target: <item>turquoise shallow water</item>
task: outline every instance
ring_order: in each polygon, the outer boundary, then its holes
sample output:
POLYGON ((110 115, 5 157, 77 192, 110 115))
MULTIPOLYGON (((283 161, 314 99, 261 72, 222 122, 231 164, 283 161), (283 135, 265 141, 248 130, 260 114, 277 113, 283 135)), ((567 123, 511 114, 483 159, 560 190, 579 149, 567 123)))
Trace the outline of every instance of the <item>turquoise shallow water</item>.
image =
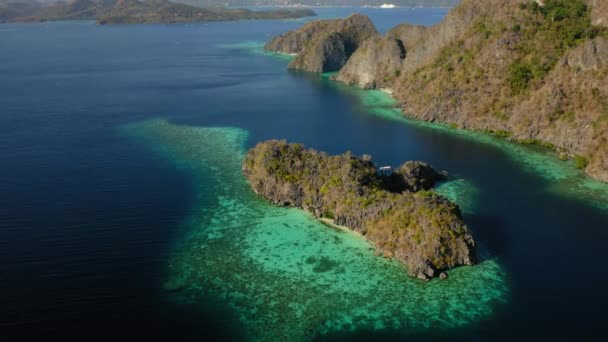
POLYGON ((509 292, 505 273, 496 261, 486 255, 483 261, 475 267, 463 267, 449 271, 449 280, 434 280, 428 283, 408 277, 401 264, 374 255, 373 249, 362 237, 325 226, 300 210, 275 207, 260 200, 250 191, 239 169, 248 132, 235 128, 213 128, 174 125, 162 119, 128 126, 128 131, 144 140, 155 150, 195 175, 205 175, 205 180, 198 185, 199 199, 186 223, 188 235, 177 247, 169 265, 170 276, 166 283, 167 289, 176 291, 193 303, 210 294, 221 296, 238 312, 250 336, 256 340, 306 340, 330 333, 361 330, 398 330, 406 334, 432 329, 449 329, 473 324, 489 316, 506 301, 509 292))

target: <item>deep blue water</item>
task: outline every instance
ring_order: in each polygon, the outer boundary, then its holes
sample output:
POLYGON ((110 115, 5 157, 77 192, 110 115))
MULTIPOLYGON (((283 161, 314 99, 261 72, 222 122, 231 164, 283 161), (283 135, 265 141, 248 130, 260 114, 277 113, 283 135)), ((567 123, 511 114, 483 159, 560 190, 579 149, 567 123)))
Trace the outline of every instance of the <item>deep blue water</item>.
MULTIPOLYGON (((96 26, 90 22, 0 25, 0 330, 7 334, 52 336, 170 337, 176 339, 239 339, 238 324, 213 299, 204 310, 174 304, 162 290, 167 257, 173 240, 179 235, 178 227, 192 203, 194 191, 189 176, 120 134, 118 128, 123 124, 161 117, 177 123, 206 126, 237 126, 251 131, 250 144, 269 138, 284 138, 337 154, 349 149, 358 154, 369 153, 385 164, 396 164, 409 159, 422 159, 474 183, 480 188, 479 210, 466 218, 474 228, 477 237, 496 255, 508 273, 512 294, 507 306, 475 328, 454 332, 454 336, 465 340, 602 339, 608 301, 605 244, 608 239, 608 215, 585 201, 543 192, 547 180, 525 170, 495 147, 376 117, 362 110, 354 96, 313 75, 286 72, 285 62, 225 45, 262 40, 299 26, 301 22, 263 21, 182 25, 96 26)), ((382 32, 403 21, 425 24, 437 23, 447 11, 443 9, 405 9, 386 11, 367 9, 382 32)), ((348 14, 355 9, 321 9, 322 17, 348 14)), ((345 339, 387 338, 391 336, 353 334, 345 339)))

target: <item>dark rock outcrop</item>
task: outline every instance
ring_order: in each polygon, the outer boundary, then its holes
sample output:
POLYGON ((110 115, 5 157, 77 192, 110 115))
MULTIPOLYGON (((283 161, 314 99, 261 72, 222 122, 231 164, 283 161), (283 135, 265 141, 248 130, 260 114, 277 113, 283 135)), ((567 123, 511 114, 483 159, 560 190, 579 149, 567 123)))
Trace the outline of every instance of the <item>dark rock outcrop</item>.
POLYGON ((385 257, 393 257, 404 263, 409 275, 424 279, 440 276, 441 271, 461 265, 472 265, 475 261, 475 243, 467 227, 463 222, 458 207, 432 191, 427 191, 441 175, 426 164, 418 162, 407 162, 391 176, 381 176, 369 158, 359 158, 347 153, 342 155, 332 156, 305 148, 301 145, 274 140, 259 144, 248 153, 243 163, 243 172, 255 192, 275 204, 302 208, 319 218, 331 219, 334 223, 364 235, 385 257))
POLYGON ((408 190, 415 192, 423 190, 429 190, 434 186, 436 182, 447 179, 447 174, 444 172, 438 172, 428 164, 418 161, 408 161, 398 168, 394 173, 396 175, 402 178, 405 185, 408 190))
POLYGON ((313 72, 329 72, 338 71, 364 41, 373 36, 377 35, 377 31, 368 17, 359 14, 355 14, 347 18, 338 20, 315 21, 307 24, 298 30, 292 31, 275 38, 265 45, 265 50, 282 53, 297 54, 296 58, 290 63, 289 68, 313 72))

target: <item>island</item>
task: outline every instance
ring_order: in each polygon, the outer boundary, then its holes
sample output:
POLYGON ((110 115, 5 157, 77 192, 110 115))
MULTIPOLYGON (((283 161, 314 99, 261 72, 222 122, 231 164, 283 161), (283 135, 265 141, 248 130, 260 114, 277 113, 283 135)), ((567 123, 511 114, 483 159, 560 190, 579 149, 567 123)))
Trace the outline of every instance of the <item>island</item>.
POLYGON ((573 164, 597 180, 608 182, 608 2, 592 0, 462 0, 438 25, 427 27, 403 23, 382 35, 378 33, 369 19, 359 13, 344 19, 311 22, 298 29, 274 38, 264 48, 273 52, 297 54, 288 68, 313 72, 333 72, 334 80, 371 89, 384 89, 396 99, 404 115, 415 119, 446 124, 454 128, 484 131, 515 142, 540 145, 556 150, 563 160, 572 160, 573 164))
POLYGON ((475 243, 470 231, 464 223, 458 206, 434 192, 432 188, 437 181, 445 178, 445 174, 436 171, 430 166, 421 162, 409 161, 393 171, 387 167, 377 168, 368 155, 358 157, 348 153, 333 156, 286 141, 272 140, 259 143, 247 153, 242 165, 243 172, 255 193, 276 205, 300 208, 326 223, 361 235, 374 245, 378 253, 403 263, 409 275, 426 280, 436 277, 446 278, 444 271, 458 266, 475 264, 475 243))
POLYGON ((10 2, 0 4, 0 22, 31 22, 73 20, 94 20, 100 25, 119 24, 166 23, 177 23, 223 21, 267 19, 294 19, 317 15, 313 10, 301 8, 265 10, 252 10, 240 8, 210 7, 204 8, 163 0, 72 0, 68 2, 60 2, 49 4, 10 2))

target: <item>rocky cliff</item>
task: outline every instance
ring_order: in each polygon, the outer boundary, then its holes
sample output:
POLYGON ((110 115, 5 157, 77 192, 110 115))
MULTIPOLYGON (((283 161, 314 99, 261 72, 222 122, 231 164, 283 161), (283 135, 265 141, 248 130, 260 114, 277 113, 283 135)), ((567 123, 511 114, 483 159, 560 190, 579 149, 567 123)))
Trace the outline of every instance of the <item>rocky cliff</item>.
POLYGON ((401 40, 388 37, 384 38, 378 36, 367 39, 356 51, 333 79, 346 83, 359 85, 365 88, 383 88, 389 86, 400 74, 403 61, 406 55, 406 48, 401 40))
POLYGON ((266 50, 283 53, 297 54, 296 58, 290 63, 289 68, 313 72, 331 72, 336 71, 343 67, 350 57, 365 40, 376 35, 377 31, 368 17, 356 14, 344 19, 319 21, 311 22, 299 29, 274 38, 265 46, 266 50))
POLYGON ((443 176, 426 164, 419 162, 408 162, 389 175, 380 175, 368 156, 359 158, 348 153, 341 155, 331 156, 294 144, 274 140, 261 143, 249 151, 243 163, 243 172, 255 192, 275 204, 302 208, 319 218, 332 219, 334 223, 362 234, 385 256, 395 258, 404 263, 410 275, 424 279, 439 276, 441 271, 461 265, 472 265, 475 261, 475 243, 467 227, 462 221, 458 207, 429 189, 443 176))
POLYGON ((428 34, 409 50, 401 76, 393 83, 394 95, 407 115, 423 120, 449 123, 463 128, 494 131, 520 142, 537 143, 556 148, 576 159, 578 166, 597 179, 608 182, 608 104, 607 71, 606 30, 591 23, 592 10, 581 0, 546 0, 542 7, 535 3, 512 0, 493 0, 483 3, 465 0, 449 14, 445 21, 429 29, 428 34), (437 38, 433 32, 443 32, 448 39, 437 38))
POLYGON ((540 2, 521 0, 463 0, 460 5, 452 9, 441 23, 429 28, 405 24, 397 26, 384 37, 374 35, 362 44, 335 77, 339 81, 371 88, 376 87, 391 88, 405 115, 427 121, 447 123, 461 128, 490 131, 515 141, 540 144, 560 150, 562 157, 574 159, 579 167, 598 180, 608 181, 608 71, 606 42, 608 38, 608 0, 545 0, 540 2), (403 47, 405 59, 397 51, 396 44, 403 47))

